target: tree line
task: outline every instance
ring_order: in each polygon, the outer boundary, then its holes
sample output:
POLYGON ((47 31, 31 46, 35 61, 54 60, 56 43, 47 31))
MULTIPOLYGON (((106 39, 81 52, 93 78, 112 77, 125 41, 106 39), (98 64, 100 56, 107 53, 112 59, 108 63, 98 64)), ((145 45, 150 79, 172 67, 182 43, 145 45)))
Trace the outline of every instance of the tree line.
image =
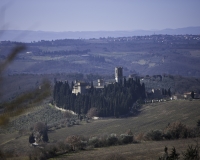
POLYGON ((123 84, 121 83, 116 83, 110 84, 106 86, 105 85, 103 89, 98 89, 94 87, 92 83, 91 82, 91 87, 86 91, 88 92, 84 94, 80 94, 76 95, 72 93, 73 83, 73 81, 71 85, 66 81, 64 82, 60 81, 56 81, 54 86, 53 95, 54 102, 58 107, 73 111, 78 114, 87 114, 88 111, 92 108, 96 108, 99 116, 103 117, 112 116, 119 117, 117 116, 129 114, 131 110, 132 113, 137 112, 136 107, 134 110, 133 105, 138 99, 144 99, 145 97, 145 87, 144 83, 141 84, 139 79, 137 77, 134 81, 133 79, 124 80, 123 84))
POLYGON ((39 52, 35 52, 34 55, 48 55, 52 56, 59 55, 79 55, 86 54, 91 51, 88 49, 85 50, 71 50, 67 51, 69 50, 54 51, 44 51, 40 50, 39 52))

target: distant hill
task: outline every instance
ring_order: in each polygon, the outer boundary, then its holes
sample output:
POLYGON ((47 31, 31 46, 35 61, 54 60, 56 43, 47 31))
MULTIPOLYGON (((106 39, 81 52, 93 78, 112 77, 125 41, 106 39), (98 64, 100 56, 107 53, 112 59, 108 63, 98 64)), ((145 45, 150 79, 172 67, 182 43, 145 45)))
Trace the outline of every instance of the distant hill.
POLYGON ((45 40, 67 39, 77 39, 81 38, 86 39, 92 38, 109 37, 119 37, 136 36, 140 36, 158 34, 167 34, 171 35, 178 34, 189 34, 196 35, 200 34, 200 27, 187 27, 185 28, 170 29, 158 30, 145 30, 125 31, 82 31, 70 32, 72 31, 66 32, 51 32, 39 31, 19 30, 4 30, 0 31, 2 33, 0 37, 0 41, 8 40, 10 41, 14 41, 27 42, 45 40))
MULTIPOLYGON (((50 41, 41 41, 34 43, 26 43, 27 49, 18 55, 13 63, 6 70, 8 74, 31 73, 35 74, 68 73, 98 74, 101 75, 113 75, 115 66, 123 66, 124 70, 124 76, 137 73, 141 75, 159 75, 165 74, 178 75, 190 77, 200 77, 200 35, 156 35, 150 35, 152 36, 127 37, 92 39, 66 39, 50 41)), ((5 42, 0 43, 0 60, 5 60, 11 48, 15 42, 5 42)), ((34 36, 25 36, 28 38, 32 38, 34 36)))

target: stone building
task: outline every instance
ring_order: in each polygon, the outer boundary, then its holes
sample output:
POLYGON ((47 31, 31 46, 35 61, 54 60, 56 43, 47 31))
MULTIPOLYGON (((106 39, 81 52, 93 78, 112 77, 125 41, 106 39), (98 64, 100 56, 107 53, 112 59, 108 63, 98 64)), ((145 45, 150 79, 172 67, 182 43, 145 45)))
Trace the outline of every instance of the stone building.
POLYGON ((123 82, 123 68, 121 67, 115 67, 115 80, 117 83, 122 82, 123 82))
POLYGON ((104 86, 104 82, 103 79, 98 79, 98 86, 104 86))
POLYGON ((72 93, 76 94, 77 96, 78 93, 82 94, 86 93, 87 89, 86 90, 87 84, 88 83, 83 82, 75 81, 72 91, 72 93))

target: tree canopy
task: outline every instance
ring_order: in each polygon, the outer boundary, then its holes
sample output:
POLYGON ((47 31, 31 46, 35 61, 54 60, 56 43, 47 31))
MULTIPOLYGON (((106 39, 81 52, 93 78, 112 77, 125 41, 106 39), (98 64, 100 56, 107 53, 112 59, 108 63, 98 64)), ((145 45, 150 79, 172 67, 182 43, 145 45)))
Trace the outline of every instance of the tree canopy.
POLYGON ((136 80, 130 79, 126 80, 124 84, 116 83, 105 86, 104 89, 98 89, 94 87, 91 87, 88 91, 88 92, 84 94, 80 94, 76 95, 72 93, 72 89, 68 83, 67 81, 63 82, 59 81, 59 83, 57 80, 54 86, 53 97, 55 104, 59 107, 69 110, 71 110, 78 114, 85 114, 92 108, 96 108, 98 111, 99 116, 105 117, 109 116, 113 116, 117 117, 121 115, 125 115, 129 113, 132 109, 133 104, 139 99, 144 99, 145 97, 145 86, 144 84, 140 84, 140 81, 137 77, 136 80))

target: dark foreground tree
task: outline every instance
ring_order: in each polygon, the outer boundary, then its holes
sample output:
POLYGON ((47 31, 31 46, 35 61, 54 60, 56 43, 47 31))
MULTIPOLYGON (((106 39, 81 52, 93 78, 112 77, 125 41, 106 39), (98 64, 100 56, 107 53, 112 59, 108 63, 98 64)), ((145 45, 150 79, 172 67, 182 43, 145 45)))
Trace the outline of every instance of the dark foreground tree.
POLYGON ((200 118, 197 122, 197 127, 200 127, 200 118))
POLYGON ((49 140, 48 135, 46 130, 43 134, 42 138, 43 142, 48 142, 49 140))
POLYGON ((192 99, 194 99, 194 91, 192 91, 191 94, 192 99))
POLYGON ((190 147, 189 145, 187 151, 183 153, 184 158, 182 159, 187 160, 199 160, 199 150, 198 145, 193 148, 192 144, 190 147))
POLYGON ((178 153, 177 152, 175 148, 176 147, 173 147, 171 153, 169 157, 169 160, 178 160, 180 158, 180 154, 178 153))

